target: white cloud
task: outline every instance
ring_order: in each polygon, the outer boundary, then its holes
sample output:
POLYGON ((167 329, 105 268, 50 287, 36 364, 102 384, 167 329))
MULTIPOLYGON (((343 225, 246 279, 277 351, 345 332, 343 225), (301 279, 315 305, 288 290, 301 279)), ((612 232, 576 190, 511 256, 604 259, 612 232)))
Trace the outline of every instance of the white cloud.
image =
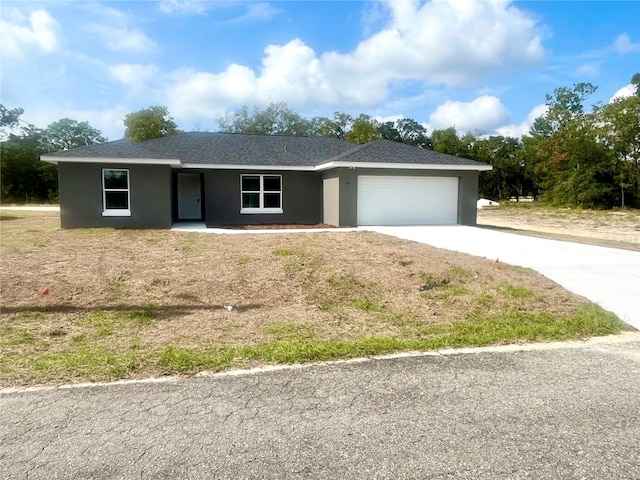
POLYGON ((596 77, 599 73, 600 67, 596 64, 584 64, 577 68, 577 69, 573 74, 573 76, 581 78, 590 77, 596 77))
POLYGON ((157 77, 159 71, 158 67, 152 64, 145 65, 135 64, 119 64, 110 66, 108 70, 111 76, 118 81, 135 90, 139 90, 152 80, 157 77))
POLYGON ((430 127, 434 129, 444 129, 454 126, 458 132, 462 133, 466 132, 479 130, 485 132, 493 131, 508 122, 510 118, 510 114, 506 108, 497 97, 485 95, 475 99, 471 102, 466 102, 448 101, 436 108, 434 112, 430 115, 429 122, 430 127))
POLYGON ((244 23, 267 22, 280 12, 279 11, 266 2, 260 2, 258 3, 250 3, 247 12, 235 18, 219 23, 222 25, 228 25, 244 23))
POLYGON ((160 8, 162 12, 170 14, 173 13, 182 13, 189 14, 193 13, 201 15, 204 14, 213 2, 180 0, 162 0, 160 3, 160 8))
POLYGON ((265 48, 261 69, 255 70, 235 63, 223 72, 189 72, 168 88, 166 93, 170 109, 178 117, 189 117, 192 113, 202 119, 213 119, 213 112, 243 104, 263 105, 271 101, 285 101, 295 106, 303 103, 308 107, 330 105, 369 107, 389 98, 389 87, 407 81, 428 85, 462 85, 471 84, 496 73, 528 69, 542 61, 544 54, 537 22, 519 9, 503 1, 464 2, 457 0, 435 0, 423 4, 413 1, 394 1, 383 3, 388 10, 389 22, 385 28, 363 41, 352 51, 347 53, 331 52, 317 53, 297 38, 283 45, 270 45, 265 48))
POLYGON ((548 106, 544 104, 540 104, 533 108, 525 120, 519 124, 515 125, 514 124, 502 126, 496 129, 496 132, 500 135, 518 138, 525 134, 528 134, 535 120, 546 113, 548 110, 548 106))
POLYGON ((630 84, 626 86, 621 88, 617 91, 616 92, 609 101, 608 103, 612 103, 614 100, 626 98, 635 95, 636 90, 636 86, 632 84, 630 84))
POLYGON ((640 43, 633 43, 630 39, 628 34, 624 33, 617 36, 613 43, 603 48, 594 50, 580 56, 582 58, 600 58, 609 56, 613 54, 625 55, 636 50, 640 50, 640 43))
POLYGON ((625 54, 640 49, 640 43, 632 43, 629 38, 628 34, 625 33, 618 36, 615 41, 613 46, 615 51, 620 54, 625 54))
MULTIPOLYGON (((40 9, 30 14, 27 26, 9 22, 4 20, 0 20, 0 38, 2 45, 2 57, 5 59, 23 61, 35 54, 47 54, 53 52, 59 47, 60 41, 59 37, 60 29, 59 23, 45 10, 40 9)), ((20 20, 20 16, 14 12, 12 15, 12 20, 20 20)))
POLYGON ((25 108, 25 112, 22 117, 25 121, 34 125, 40 128, 44 128, 50 124, 63 118, 70 118, 79 121, 86 121, 93 127, 99 130, 110 140, 116 140, 122 138, 124 134, 124 126, 123 119, 131 110, 121 105, 113 108, 101 110, 92 110, 61 107, 58 105, 43 105, 31 108, 25 108))
POLYGON ((104 45, 111 50, 118 51, 146 52, 154 50, 158 45, 140 30, 136 28, 119 27, 110 25, 99 25, 95 24, 88 27, 89 31, 97 35, 104 45))

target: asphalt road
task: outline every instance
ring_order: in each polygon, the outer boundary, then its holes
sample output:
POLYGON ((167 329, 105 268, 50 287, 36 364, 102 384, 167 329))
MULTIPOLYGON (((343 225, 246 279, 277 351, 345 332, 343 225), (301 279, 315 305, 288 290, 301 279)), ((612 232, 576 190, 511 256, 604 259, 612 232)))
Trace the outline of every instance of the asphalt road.
POLYGON ((0 476, 5 479, 126 479, 141 478, 388 479, 640 479, 640 333, 590 343, 509 351, 498 350, 398 358, 316 366, 250 374, 169 380, 162 383, 137 383, 16 392, 0 391, 0 476))

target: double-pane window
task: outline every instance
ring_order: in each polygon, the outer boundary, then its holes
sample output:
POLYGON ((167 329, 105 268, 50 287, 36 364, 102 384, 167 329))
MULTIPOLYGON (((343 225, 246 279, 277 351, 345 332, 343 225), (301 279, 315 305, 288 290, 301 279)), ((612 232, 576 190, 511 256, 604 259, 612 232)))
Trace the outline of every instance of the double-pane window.
POLYGON ((282 177, 279 175, 241 175, 241 213, 282 213, 282 177))
POLYGON ((129 171, 125 169, 102 169, 103 191, 103 216, 130 216, 130 199, 129 176, 129 171))

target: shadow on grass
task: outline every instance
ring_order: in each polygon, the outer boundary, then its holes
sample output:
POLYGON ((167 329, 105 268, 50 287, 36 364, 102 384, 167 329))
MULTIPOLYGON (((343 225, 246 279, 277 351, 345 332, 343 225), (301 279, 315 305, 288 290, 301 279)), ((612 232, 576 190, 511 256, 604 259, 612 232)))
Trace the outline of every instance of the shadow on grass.
POLYGON ((23 217, 12 216, 6 215, 0 215, 0 221, 17 220, 15 219, 25 218, 23 217))
POLYGON ((249 304, 238 306, 234 306, 232 310, 228 311, 224 305, 215 304, 215 305, 208 304, 192 305, 187 304, 179 305, 149 305, 145 304, 139 305, 106 305, 80 306, 60 304, 50 304, 52 305, 26 306, 2 306, 2 312, 5 314, 12 314, 55 313, 68 314, 99 311, 112 312, 131 313, 143 311, 147 311, 153 314, 154 318, 159 319, 168 318, 182 315, 196 311, 204 311, 227 310, 229 314, 240 313, 247 311, 263 308, 265 304, 249 304))

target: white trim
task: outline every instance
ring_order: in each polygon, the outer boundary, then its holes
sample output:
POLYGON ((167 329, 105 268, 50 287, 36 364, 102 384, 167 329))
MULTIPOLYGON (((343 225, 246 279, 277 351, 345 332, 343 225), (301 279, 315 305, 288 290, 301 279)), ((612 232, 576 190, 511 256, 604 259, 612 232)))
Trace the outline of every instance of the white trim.
POLYGON ((102 184, 103 209, 102 216, 131 216, 130 191, 130 174, 129 169, 101 168, 102 184), (105 185, 105 171, 115 171, 126 172, 127 185, 127 189, 107 189, 105 185), (108 209, 107 206, 106 195, 107 191, 112 192, 127 192, 127 209, 108 209))
POLYGON ((276 174, 255 174, 240 174, 240 203, 241 207, 240 212, 242 214, 279 214, 283 213, 283 188, 282 175, 276 174), (258 194, 260 207, 246 208, 242 207, 243 203, 243 193, 258 194), (273 207, 267 208, 264 207, 264 196, 267 192, 271 194, 275 193, 279 194, 280 200, 280 207, 278 208, 273 207), (279 177, 280 181, 280 191, 265 191, 264 186, 264 177, 279 177), (259 177, 260 186, 258 190, 243 190, 242 182, 244 177, 259 177))
POLYGON ((108 209, 110 210, 105 210, 102 212, 102 216, 117 217, 126 217, 131 216, 131 211, 129 210, 122 210, 108 209))
POLYGON ((283 209, 281 208, 241 208, 240 213, 243 214, 281 214, 283 213, 283 209))
POLYGON ((99 157, 64 157, 43 155, 40 160, 55 164, 59 162, 84 163, 115 164, 130 164, 153 165, 171 165, 177 167, 181 167, 181 161, 178 159, 164 159, 142 158, 121 158, 99 157))
POLYGON ((395 169, 418 170, 440 170, 463 171, 489 171, 494 168, 490 165, 472 165, 444 164, 425 164, 403 163, 373 162, 350 162, 336 161, 322 164, 315 167, 315 171, 321 171, 334 168, 381 169, 395 169))
POLYGON ((314 166, 270 165, 243 165, 221 164, 203 164, 183 163, 178 159, 117 158, 70 157, 41 156, 41 160, 55 164, 59 162, 81 163, 114 164, 168 165, 174 168, 195 169, 206 169, 264 171, 322 171, 334 168, 358 168, 383 169, 430 170, 471 171, 490 171, 494 168, 490 165, 429 164, 410 163, 370 162, 355 162, 333 161, 314 166))
POLYGON ((337 161, 333 162, 329 162, 315 166, 294 166, 278 165, 274 166, 256 165, 205 164, 183 164, 181 168, 190 169, 211 169, 234 170, 278 171, 322 171, 334 168, 357 168, 380 169, 432 170, 469 171, 489 171, 494 168, 490 165, 466 165, 450 164, 446 165, 438 164, 391 163, 387 162, 348 162, 337 161))
POLYGON ((315 171, 315 167, 311 166, 289 166, 251 165, 242 165, 220 164, 182 164, 181 168, 190 169, 208 169, 233 170, 278 171, 315 171))

